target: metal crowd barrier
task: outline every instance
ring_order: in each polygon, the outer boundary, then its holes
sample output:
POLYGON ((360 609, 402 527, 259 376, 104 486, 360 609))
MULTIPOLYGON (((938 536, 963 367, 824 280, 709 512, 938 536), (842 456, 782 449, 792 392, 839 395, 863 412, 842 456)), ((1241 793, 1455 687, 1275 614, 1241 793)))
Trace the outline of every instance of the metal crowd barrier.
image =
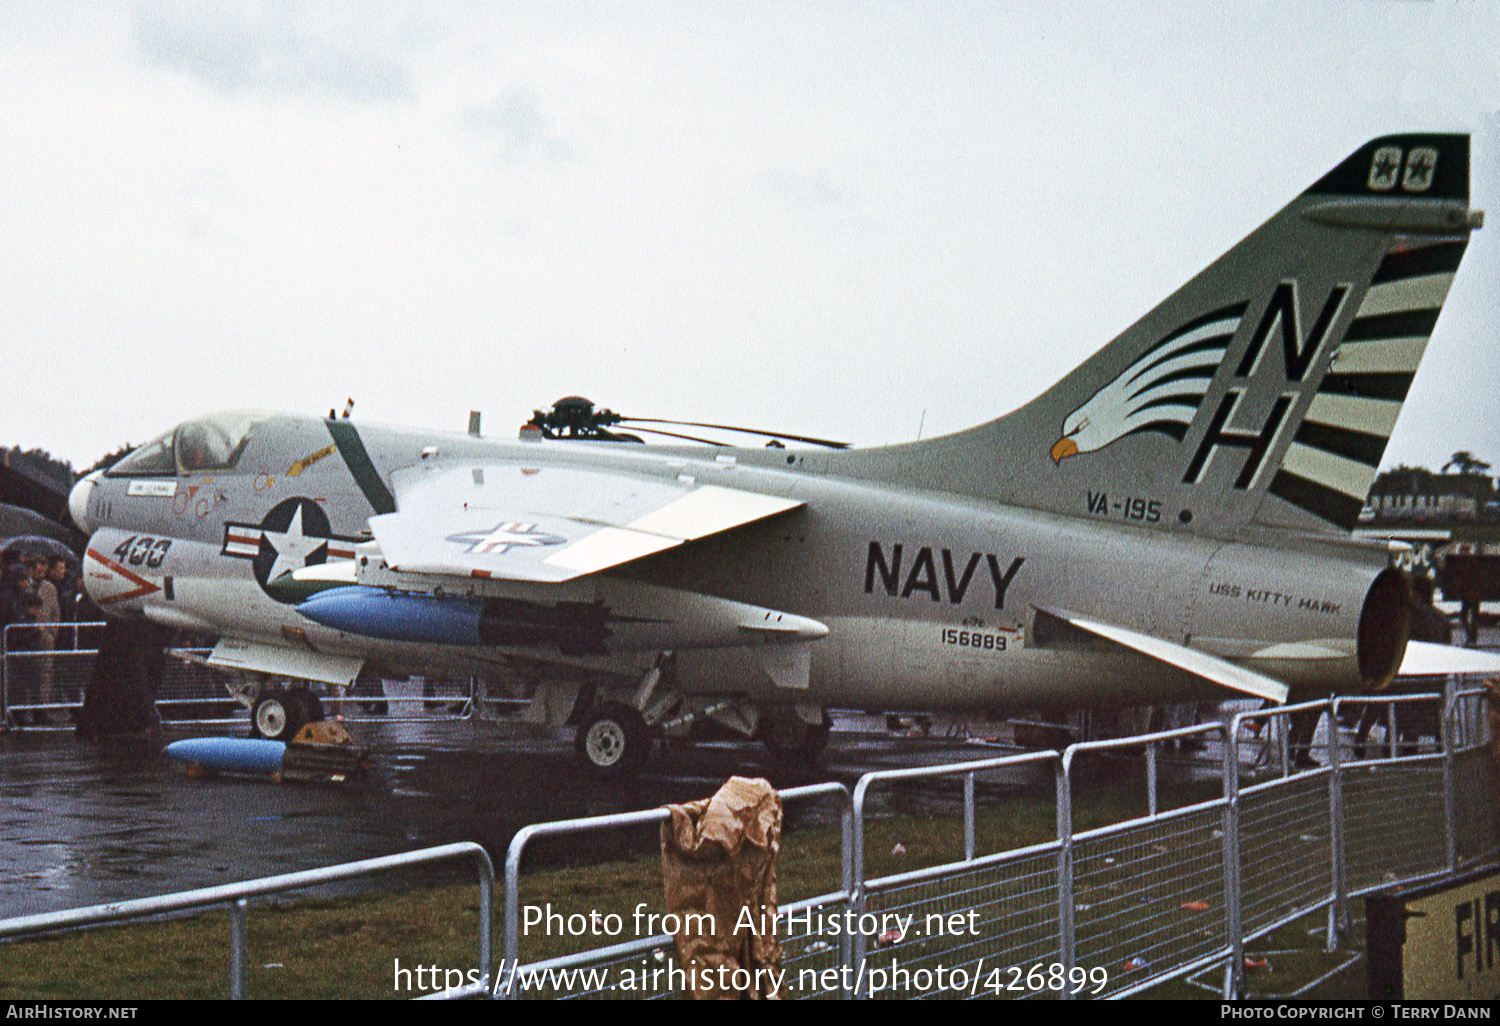
MULTIPOLYGON (((521 939, 520 865, 527 845, 537 840, 665 822, 671 815, 667 808, 657 809, 524 826, 510 841, 505 864, 504 952, 496 982, 497 998, 578 996, 582 994, 557 994, 554 989, 528 988, 523 995, 518 978, 557 979, 581 969, 599 969, 605 974, 645 956, 654 958, 660 952, 663 972, 675 966, 672 934, 662 933, 636 937, 632 940, 552 958, 522 963, 521 939)), ((809 920, 824 909, 848 906, 853 878, 854 827, 848 789, 837 783, 823 783, 779 790, 782 803, 833 795, 840 799, 841 829, 841 889, 781 906, 780 912, 809 913, 809 920)), ((805 935, 785 937, 783 951, 801 950, 785 959, 784 966, 795 972, 803 968, 822 969, 848 963, 848 943, 823 948, 805 935)), ((669 992, 662 989, 654 996, 665 997, 669 992)), ((573 978, 588 978, 578 973, 573 978)))
MULTIPOLYGON (((1326 908, 1326 946, 1332 951, 1350 927, 1350 900, 1397 885, 1450 877, 1500 860, 1485 689, 1449 689, 1449 696, 1372 696, 1237 713, 1229 721, 986 760, 865 774, 851 793, 837 783, 782 790, 784 802, 831 795, 841 799, 840 888, 781 908, 804 915, 809 929, 782 939, 787 980, 825 981, 803 997, 991 996, 996 997, 1124 997, 1223 964, 1222 996, 1242 997, 1246 943, 1326 908), (965 840, 961 859, 897 874, 867 878, 866 812, 873 790, 940 776, 963 777, 965 840), (1050 767, 1056 785, 1056 840, 981 855, 976 849, 975 775, 1050 767), (1138 745, 1146 752, 1146 815, 1092 829, 1075 829, 1074 802, 1080 768, 1101 753, 1138 745), (1159 808, 1154 754, 1160 744, 1202 736, 1218 740, 1221 795, 1177 808, 1159 808), (814 911, 868 916, 897 914, 911 923, 950 925, 945 933, 871 938, 868 931, 841 934, 833 944, 811 927, 814 911), (1344 738, 1339 713, 1373 707, 1387 736, 1380 742, 1344 738), (1329 717, 1324 743, 1294 745, 1295 723, 1329 717), (899 989, 874 982, 925 978, 937 986, 899 989)), ((433 996, 564 997, 600 995, 611 973, 632 964, 673 965, 673 937, 663 932, 522 962, 520 868, 527 845, 541 839, 567 839, 664 821, 666 809, 524 826, 512 839, 505 862, 504 953, 496 971, 482 924, 481 967, 489 984, 433 996), (525 978, 550 980, 545 987, 525 987, 525 978)), ((0 937, 49 928, 236 899, 454 852, 478 850, 469 844, 158 899, 0 922, 0 937)))
MULTIPOLYGON (((102 622, 7 625, 0 635, 0 727, 67 727, 82 702, 98 651, 91 634, 107 625, 102 622), (43 627, 58 630, 54 649, 38 650, 29 643, 43 627), (24 722, 28 720, 46 720, 45 724, 24 722)), ((328 688, 319 696, 324 705, 350 721, 441 720, 463 719, 474 715, 476 707, 514 704, 510 700, 483 696, 473 680, 411 678, 405 681, 360 681, 343 696, 328 688)), ((155 704, 163 720, 218 724, 246 721, 248 714, 227 691, 225 671, 214 670, 200 662, 213 650, 205 648, 172 649, 155 696, 155 704)))
MULTIPOLYGON (((1158 743, 1214 735, 1227 742, 1224 724, 1205 724, 1124 739, 1070 745, 1062 760, 1063 784, 1059 791, 1059 896, 1060 918, 1059 959, 1068 977, 1081 968, 1087 984, 1102 970, 1103 985, 1060 989, 1059 995, 1128 996, 1224 959, 1236 924, 1231 855, 1228 795, 1162 812, 1157 806, 1155 772, 1147 772, 1149 809, 1147 816, 1077 833, 1073 824, 1073 801, 1079 757, 1144 743, 1151 768, 1158 743)), ((1222 744, 1221 782, 1237 778, 1237 763, 1230 744, 1222 744)))
MULTIPOLYGON (((1049 945, 1047 938, 1056 936, 1057 891, 1055 877, 1060 841, 978 856, 976 849, 975 774, 1046 764, 1060 773, 1061 757, 1057 751, 1042 751, 956 764, 874 772, 862 776, 853 791, 855 876, 858 886, 851 905, 856 914, 912 916, 911 924, 932 922, 958 926, 952 915, 972 916, 968 923, 940 938, 912 935, 870 951, 868 935, 856 933, 851 954, 853 965, 893 973, 903 965, 914 971, 934 971, 936 966, 982 973, 984 960, 994 958, 993 966, 1024 963, 1049 945), (959 863, 937 866, 866 880, 865 812, 873 787, 943 776, 963 776, 964 859, 959 863), (988 936, 975 941, 973 931, 983 928, 988 936)), ((856 973, 856 997, 867 997, 870 972, 856 973)))
MULTIPOLYGON (((1126 997, 1221 964, 1226 999, 1244 994, 1245 944, 1326 908, 1330 951, 1350 928, 1350 900, 1399 884, 1439 878, 1500 861, 1482 688, 1455 693, 1434 717, 1442 696, 1391 696, 1316 702, 1234 715, 1229 721, 973 762, 870 773, 858 780, 852 798, 851 887, 815 900, 858 916, 896 914, 918 923, 965 924, 945 937, 914 935, 874 944, 866 931, 821 953, 854 982, 847 997, 952 996, 960 979, 966 997, 1126 997), (878 787, 941 776, 964 778, 964 852, 961 860, 880 877, 866 877, 866 819, 870 794, 878 787), (1051 766, 1056 782, 1057 839, 1017 849, 980 854, 975 850, 975 774, 1051 766), (1089 830, 1075 830, 1072 813, 1079 768, 1091 755, 1144 746, 1147 815, 1089 830), (1166 811, 1159 808, 1155 767, 1158 746, 1195 736, 1218 742, 1220 796, 1166 811), (1338 713, 1365 705, 1379 708, 1386 737, 1348 758, 1338 713), (1329 717, 1325 741, 1294 747, 1294 717, 1329 717), (1435 735, 1417 742, 1401 740, 1401 723, 1425 707, 1435 735), (890 986, 875 994, 874 979, 943 979, 948 983, 918 994, 890 986)), ((538 825, 518 836, 507 864, 507 972, 518 965, 512 930, 521 909, 513 880, 525 841, 661 820, 664 810, 538 825)), ((523 965, 527 969, 620 965, 643 954, 671 953, 671 937, 665 934, 523 965)), ((548 997, 585 996, 552 988, 548 997)), ((786 951, 799 950, 800 938, 787 938, 786 951)))
POLYGON ((231 999, 244 999, 249 899, 364 876, 461 857, 473 858, 478 871, 479 911, 477 967, 481 982, 472 989, 487 993, 492 962, 492 911, 495 878, 492 861, 483 847, 473 842, 459 842, 437 847, 242 882, 154 897, 0 920, 0 939, 45 933, 58 930, 228 904, 230 913, 229 989, 231 999))

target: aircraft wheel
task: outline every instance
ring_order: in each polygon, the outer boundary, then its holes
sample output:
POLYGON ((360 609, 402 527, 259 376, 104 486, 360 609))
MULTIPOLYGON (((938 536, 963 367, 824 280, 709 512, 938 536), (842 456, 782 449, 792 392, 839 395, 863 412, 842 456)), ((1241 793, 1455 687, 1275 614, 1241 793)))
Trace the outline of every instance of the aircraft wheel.
POLYGON ((300 702, 303 714, 302 723, 316 722, 326 719, 326 715, 320 699, 316 694, 309 690, 299 688, 291 690, 288 697, 300 702))
POLYGON ((302 703, 288 692, 277 689, 271 689, 261 694, 251 709, 251 736, 271 740, 290 741, 306 721, 302 703))
POLYGON ((292 741, 306 724, 326 719, 321 702, 317 695, 304 688, 297 687, 287 690, 284 694, 285 707, 290 718, 285 736, 278 739, 292 741))
POLYGON ((645 722, 635 709, 619 703, 607 703, 592 710, 579 727, 575 743, 575 752, 586 769, 597 777, 607 779, 633 776, 643 767, 650 752, 652 740, 645 722))
POLYGON ((831 725, 826 714, 821 724, 807 724, 793 713, 781 714, 769 713, 762 720, 758 738, 774 757, 809 763, 818 759, 828 742, 831 725))

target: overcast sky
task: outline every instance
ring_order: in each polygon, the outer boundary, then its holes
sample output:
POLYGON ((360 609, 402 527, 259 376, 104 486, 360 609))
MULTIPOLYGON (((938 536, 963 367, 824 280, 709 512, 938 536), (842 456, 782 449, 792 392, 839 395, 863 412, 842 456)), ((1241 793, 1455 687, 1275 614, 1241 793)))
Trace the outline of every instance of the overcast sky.
MULTIPOLYGON (((61 1, 0 7, 0 334, 8 399, 0 408, 0 443, 45 448, 80 467, 196 414, 238 406, 322 413, 354 397, 356 419, 463 430, 470 408, 484 411, 486 434, 510 436, 533 408, 574 393, 632 415, 744 423, 872 445, 932 436, 988 420, 1036 396, 1371 137, 1398 131, 1473 131, 1475 204, 1500 217, 1500 5, 1484 0, 1267 4, 845 3, 93 3, 61 1)), ((1499 221, 1475 235, 1384 461, 1439 465, 1460 448, 1500 465, 1499 221)))

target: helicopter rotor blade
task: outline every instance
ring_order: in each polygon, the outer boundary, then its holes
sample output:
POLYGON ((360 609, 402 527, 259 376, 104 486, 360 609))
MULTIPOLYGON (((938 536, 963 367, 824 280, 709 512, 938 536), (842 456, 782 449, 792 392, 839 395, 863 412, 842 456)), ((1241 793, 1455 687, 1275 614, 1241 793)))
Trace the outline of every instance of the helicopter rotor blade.
MULTIPOLYGON (((726 448, 733 447, 726 443, 658 429, 644 428, 632 426, 633 430, 676 438, 697 443, 726 448)), ((666 423, 676 423, 668 421, 659 421, 666 423)))

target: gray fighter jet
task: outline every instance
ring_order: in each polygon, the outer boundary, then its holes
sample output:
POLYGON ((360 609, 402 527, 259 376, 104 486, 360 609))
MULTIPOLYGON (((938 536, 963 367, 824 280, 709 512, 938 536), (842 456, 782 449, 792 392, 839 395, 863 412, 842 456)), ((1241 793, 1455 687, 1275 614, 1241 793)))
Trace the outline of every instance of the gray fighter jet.
MULTIPOLYGON (((809 757, 826 741, 829 707, 928 709, 1076 708, 1380 689, 1399 671, 1408 647, 1408 583, 1387 546, 1349 536, 1480 212, 1469 210, 1469 137, 1401 134, 1370 142, 1033 403, 987 424, 934 440, 863 450, 635 445, 546 438, 532 427, 514 441, 368 425, 346 419, 238 411, 186 422, 76 485, 69 508, 90 537, 84 582, 102 610, 219 635, 211 662, 268 681, 289 678, 348 687, 362 671, 503 675, 530 698, 532 720, 578 726, 578 755, 601 775, 637 771, 658 736, 684 736, 708 720, 789 753, 809 757)), ((275 737, 314 714, 305 689, 262 684, 254 695, 254 728, 275 737)))

